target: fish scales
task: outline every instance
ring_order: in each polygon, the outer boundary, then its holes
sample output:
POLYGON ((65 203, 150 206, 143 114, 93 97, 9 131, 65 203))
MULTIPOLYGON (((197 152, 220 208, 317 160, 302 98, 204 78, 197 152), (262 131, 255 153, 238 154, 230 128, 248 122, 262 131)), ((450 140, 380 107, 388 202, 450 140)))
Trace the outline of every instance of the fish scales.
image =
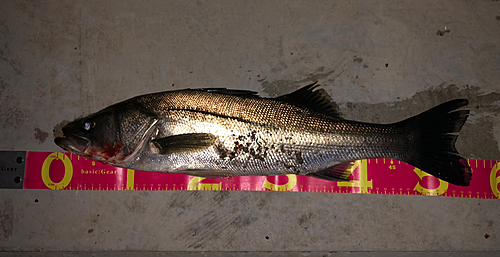
MULTIPOLYGON (((147 109, 154 110, 166 119, 158 121, 162 125, 157 133, 160 137, 188 133, 210 133, 218 137, 217 143, 211 148, 195 153, 182 153, 159 157, 170 167, 166 172, 173 172, 189 170, 221 170, 230 172, 236 175, 265 175, 270 173, 277 174, 306 174, 312 170, 325 169, 343 161, 382 156, 400 157, 407 139, 401 130, 385 125, 371 126, 367 124, 347 122, 299 108, 291 104, 270 100, 240 98, 229 95, 216 95, 195 91, 184 91, 152 96, 138 99, 147 109), (384 145, 397 143, 402 146, 390 153, 384 145), (383 138, 382 133, 389 136, 383 138)), ((152 159, 143 157, 131 166, 135 168, 145 168, 152 159)), ((154 151, 153 145, 149 151, 154 151)), ((151 155, 146 150, 146 156, 151 155)))

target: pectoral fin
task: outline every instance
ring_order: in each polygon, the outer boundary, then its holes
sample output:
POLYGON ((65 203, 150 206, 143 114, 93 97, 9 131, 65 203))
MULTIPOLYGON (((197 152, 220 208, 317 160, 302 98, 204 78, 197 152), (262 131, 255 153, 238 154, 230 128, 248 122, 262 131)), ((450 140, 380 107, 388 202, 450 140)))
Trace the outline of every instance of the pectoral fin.
POLYGON ((207 133, 192 133, 188 134, 183 134, 165 137, 152 140, 153 145, 158 148, 160 154, 165 155, 184 152, 189 152, 203 150, 208 148, 214 144, 216 138, 213 134, 207 133))

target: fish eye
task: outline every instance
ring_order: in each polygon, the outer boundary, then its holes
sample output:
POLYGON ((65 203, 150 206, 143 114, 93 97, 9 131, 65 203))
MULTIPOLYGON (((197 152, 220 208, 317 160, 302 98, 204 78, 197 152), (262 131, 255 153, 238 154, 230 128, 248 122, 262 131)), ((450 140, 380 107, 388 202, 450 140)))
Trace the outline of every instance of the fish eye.
POLYGON ((83 123, 83 127, 82 127, 84 131, 90 131, 95 125, 95 124, 92 119, 88 118, 86 119, 85 119, 83 123))

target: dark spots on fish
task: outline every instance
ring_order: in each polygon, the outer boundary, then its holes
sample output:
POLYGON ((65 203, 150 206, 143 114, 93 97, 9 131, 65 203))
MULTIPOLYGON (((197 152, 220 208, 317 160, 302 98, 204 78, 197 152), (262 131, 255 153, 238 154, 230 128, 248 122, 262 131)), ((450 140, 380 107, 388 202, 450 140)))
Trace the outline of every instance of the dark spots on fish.
POLYGON ((256 140, 256 131, 252 131, 250 135, 250 139, 253 141, 256 140))
POLYGON ((390 65, 387 63, 386 62, 385 67, 388 67, 390 65))
POLYGON ((304 161, 302 157, 302 153, 300 152, 295 152, 295 156, 298 164, 303 164, 304 162, 304 161))
POLYGON ((45 142, 46 138, 48 137, 48 133, 41 130, 42 129, 36 128, 35 127, 35 131, 34 135, 36 140, 37 138, 40 142, 41 143, 45 142))
POLYGON ((263 165, 261 166, 265 169, 267 169, 269 168, 265 165, 263 165))
POLYGON ((247 138, 246 137, 242 135, 241 134, 238 138, 238 140, 243 141, 247 138))
POLYGON ((285 140, 291 140, 293 138, 291 137, 285 137, 285 140))
POLYGON ((228 156, 228 152, 222 145, 218 144, 216 145, 215 146, 215 150, 219 156, 220 159, 223 159, 227 157, 228 156))
POLYGON ((265 239, 268 240, 271 238, 269 236, 265 236, 265 239))
POLYGON ((290 170, 290 174, 294 174, 298 175, 300 172, 300 170, 295 166, 288 164, 285 162, 281 162, 286 169, 290 170))
POLYGON ((88 234, 90 234, 94 232, 94 229, 90 229, 86 232, 88 232, 88 234))
POLYGON ((249 155, 254 158, 259 160, 263 161, 265 160, 265 156, 261 156, 255 149, 251 148, 249 150, 249 155))

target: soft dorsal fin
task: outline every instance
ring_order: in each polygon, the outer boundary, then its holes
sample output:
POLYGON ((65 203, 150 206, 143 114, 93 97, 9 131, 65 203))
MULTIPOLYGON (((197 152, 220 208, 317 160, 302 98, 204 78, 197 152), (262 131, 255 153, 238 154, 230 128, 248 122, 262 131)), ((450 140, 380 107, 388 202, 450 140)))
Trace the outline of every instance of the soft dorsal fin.
POLYGON ((319 85, 315 82, 311 84, 303 87, 291 93, 275 98, 276 100, 283 101, 301 105, 315 111, 335 118, 342 119, 341 114, 338 110, 338 106, 332 100, 325 90, 321 89, 314 91, 319 85))

